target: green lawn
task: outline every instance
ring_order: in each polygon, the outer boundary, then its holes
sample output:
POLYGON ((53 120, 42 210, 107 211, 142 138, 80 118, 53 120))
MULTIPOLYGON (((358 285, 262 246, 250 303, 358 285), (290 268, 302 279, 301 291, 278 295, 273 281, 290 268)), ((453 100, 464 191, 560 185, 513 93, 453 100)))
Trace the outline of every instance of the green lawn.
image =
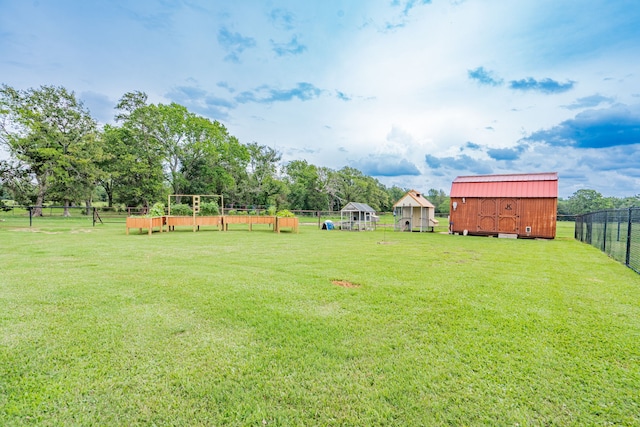
POLYGON ((573 223, 560 223, 557 240, 515 240, 428 233, 399 233, 380 228, 375 232, 321 231, 312 226, 302 226, 299 234, 244 230, 158 233, 125 235, 124 224, 91 225, 91 219, 40 219, 32 229, 24 219, 8 218, 0 223, 0 425, 85 425, 286 426, 589 425, 640 425, 640 276, 591 246, 573 241, 573 223), (350 281, 354 287, 335 286, 332 280, 350 281))

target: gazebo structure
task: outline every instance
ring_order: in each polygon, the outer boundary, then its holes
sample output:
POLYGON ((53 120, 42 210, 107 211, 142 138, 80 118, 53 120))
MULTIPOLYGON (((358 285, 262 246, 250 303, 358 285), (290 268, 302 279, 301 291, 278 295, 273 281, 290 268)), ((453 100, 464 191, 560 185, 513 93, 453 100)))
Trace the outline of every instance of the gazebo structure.
POLYGON ((341 209, 341 230, 358 231, 374 230, 378 218, 375 214, 375 210, 368 205, 363 203, 350 202, 341 209))
POLYGON ((420 232, 429 231, 433 232, 438 222, 435 218, 435 206, 425 198, 421 193, 414 190, 410 190, 399 200, 394 205, 395 231, 411 231, 420 232))

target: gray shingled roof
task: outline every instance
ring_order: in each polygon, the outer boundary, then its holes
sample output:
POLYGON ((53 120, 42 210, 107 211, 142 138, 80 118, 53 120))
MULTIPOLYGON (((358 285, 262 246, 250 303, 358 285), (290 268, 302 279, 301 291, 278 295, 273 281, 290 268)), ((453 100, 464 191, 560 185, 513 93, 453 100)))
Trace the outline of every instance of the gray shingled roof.
POLYGON ((365 203, 349 202, 348 204, 344 206, 341 210, 343 212, 366 212, 375 213, 375 210, 371 207, 365 203))

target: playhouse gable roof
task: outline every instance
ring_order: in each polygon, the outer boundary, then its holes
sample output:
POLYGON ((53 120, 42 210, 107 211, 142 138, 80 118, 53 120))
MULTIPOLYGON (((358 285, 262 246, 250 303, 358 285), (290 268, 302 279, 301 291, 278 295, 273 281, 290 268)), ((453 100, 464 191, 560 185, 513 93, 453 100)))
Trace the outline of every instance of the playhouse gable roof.
POLYGON ((393 208, 400 206, 409 206, 429 208, 435 208, 433 204, 422 195, 423 194, 414 190, 410 190, 399 200, 393 206, 393 208))
POLYGON ((531 198, 558 198, 558 175, 555 171, 550 173, 520 174, 490 175, 466 176, 459 176, 453 181, 451 189, 450 197, 508 197, 531 198))

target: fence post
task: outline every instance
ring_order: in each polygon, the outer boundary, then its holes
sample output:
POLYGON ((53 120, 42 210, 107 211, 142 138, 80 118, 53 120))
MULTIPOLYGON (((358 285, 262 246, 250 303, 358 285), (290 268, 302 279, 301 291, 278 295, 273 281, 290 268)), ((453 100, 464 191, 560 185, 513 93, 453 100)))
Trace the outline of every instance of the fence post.
POLYGON ((30 229, 32 226, 32 206, 29 206, 28 209, 29 213, 29 217, 30 229))
POLYGON ((620 242, 621 223, 622 222, 620 217, 620 213, 618 213, 617 220, 617 236, 616 241, 619 242, 620 242))
POLYGON ((626 251, 625 264, 628 268, 630 265, 631 242, 632 230, 632 212, 633 208, 631 207, 629 208, 628 217, 627 239, 626 247, 626 251))
POLYGON ((608 211, 605 211, 604 214, 604 222, 603 233, 602 252, 606 252, 606 247, 607 231, 608 215, 608 211))

